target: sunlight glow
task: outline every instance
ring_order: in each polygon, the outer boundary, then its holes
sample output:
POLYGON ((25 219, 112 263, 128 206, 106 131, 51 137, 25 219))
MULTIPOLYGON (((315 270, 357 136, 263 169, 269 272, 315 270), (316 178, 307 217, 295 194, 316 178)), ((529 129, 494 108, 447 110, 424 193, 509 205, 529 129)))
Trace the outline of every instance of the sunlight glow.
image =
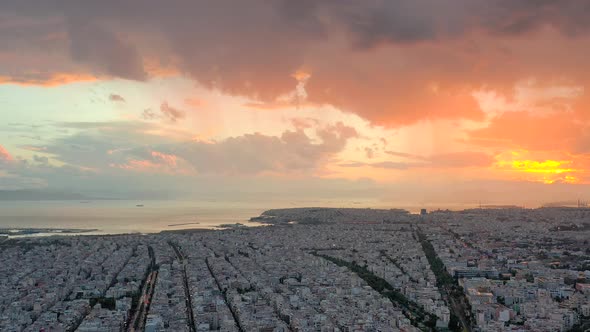
MULTIPOLYGON (((538 182, 542 182, 546 184, 552 184, 557 182, 568 183, 578 183, 579 179, 569 173, 579 172, 579 170, 571 167, 573 161, 561 160, 549 160, 539 161, 525 159, 527 160, 501 160, 496 163, 496 168, 527 174, 534 175, 531 179, 538 182)), ((516 156, 519 154, 512 154, 516 156)))

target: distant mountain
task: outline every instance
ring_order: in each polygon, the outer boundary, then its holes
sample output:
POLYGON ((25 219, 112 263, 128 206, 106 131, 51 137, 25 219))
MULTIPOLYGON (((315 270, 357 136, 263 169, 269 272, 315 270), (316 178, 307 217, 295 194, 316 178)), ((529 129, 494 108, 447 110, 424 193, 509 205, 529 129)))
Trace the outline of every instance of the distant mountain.
POLYGON ((551 202, 543 204, 543 207, 588 207, 588 203, 586 201, 576 200, 578 201, 570 200, 572 201, 567 201, 551 202))
POLYGON ((0 201, 29 201, 52 200, 79 200, 98 199, 75 193, 62 192, 56 191, 47 191, 25 190, 0 190, 0 201))
POLYGON ((522 209, 522 206, 512 205, 481 205, 480 208, 487 209, 522 209))

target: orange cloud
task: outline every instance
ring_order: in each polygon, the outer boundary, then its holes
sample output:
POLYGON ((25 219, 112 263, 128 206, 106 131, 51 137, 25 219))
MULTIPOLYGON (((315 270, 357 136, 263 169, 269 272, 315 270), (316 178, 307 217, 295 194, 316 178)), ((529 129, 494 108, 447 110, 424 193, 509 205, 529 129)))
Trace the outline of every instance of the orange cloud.
POLYGON ((143 67, 146 73, 151 77, 166 77, 177 76, 181 74, 176 65, 171 61, 166 63, 160 59, 153 57, 145 57, 143 60, 143 67))
POLYGON ((391 151, 386 151, 387 154, 405 159, 410 159, 410 161, 405 160, 401 161, 393 160, 389 160, 369 163, 361 162, 344 163, 337 166, 349 168, 367 167, 396 170, 431 169, 452 169, 475 168, 486 168, 492 165, 493 161, 493 157, 488 154, 480 152, 472 152, 468 151, 462 152, 442 153, 429 156, 423 156, 391 151))
POLYGON ((311 73, 310 72, 303 69, 298 69, 300 70, 295 71, 291 76, 297 80, 298 82, 305 81, 311 77, 311 73))
POLYGON ((157 160, 170 167, 176 167, 177 165, 177 161, 178 157, 174 155, 170 154, 166 154, 161 152, 156 151, 152 151, 151 154, 153 158, 157 160))
POLYGON ((154 161, 145 159, 129 159, 126 163, 118 164, 113 163, 109 164, 110 167, 120 169, 131 171, 150 173, 180 174, 185 172, 173 166, 158 161, 154 161))
POLYGON ((277 100, 279 101, 261 102, 249 102, 244 104, 244 106, 251 109, 260 110, 277 110, 289 108, 293 108, 312 107, 316 105, 308 102, 302 101, 300 102, 296 100, 277 100))
POLYGON ((0 76, 0 84, 11 84, 27 86, 40 86, 51 87, 79 82, 89 82, 98 80, 98 78, 90 74, 78 73, 52 73, 33 72, 16 76, 0 76))
POLYGON ((203 86, 231 95, 246 96, 254 101, 253 107, 280 108, 285 104, 275 103, 279 97, 290 94, 299 84, 304 83, 306 100, 313 105, 328 104, 359 115, 378 125, 397 127, 427 119, 485 119, 471 92, 484 88, 511 95, 515 83, 524 79, 535 78, 542 82, 563 79, 580 88, 588 87, 588 35, 577 31, 586 21, 573 6, 553 4, 538 5, 507 3, 489 5, 485 0, 465 1, 455 3, 435 1, 399 3, 395 1, 362 2, 348 5, 330 1, 311 1, 283 6, 284 1, 256 1, 246 4, 220 2, 203 9, 193 2, 174 3, 161 10, 156 7, 119 6, 102 10, 88 10, 88 20, 76 17, 77 11, 55 5, 54 10, 37 11, 25 6, 15 13, 22 35, 5 37, 12 43, 26 45, 18 55, 28 55, 26 62, 14 57, 8 66, 19 68, 47 68, 49 63, 63 69, 76 65, 96 74, 136 79, 188 75, 203 86), (28 35, 26 27, 38 25, 41 19, 64 24, 49 25, 41 30, 41 35, 60 35, 64 41, 49 45, 59 61, 50 61, 49 54, 39 61, 38 34, 28 35), (230 7, 242 13, 237 22, 231 14, 230 7), (228 20, 241 27, 238 31, 227 25, 228 20), (411 20, 398 17, 403 11, 411 20), (112 12, 118 15, 98 15, 112 12))
POLYGON ((482 129, 473 130, 469 132, 469 142, 474 144, 493 147, 513 148, 522 148, 530 150, 560 150, 571 151, 577 146, 581 139, 583 139, 586 125, 575 120, 572 113, 559 113, 537 116, 529 112, 506 112, 497 117, 493 118, 488 126, 482 129))
POLYGON ((128 170, 141 171, 145 172, 152 171, 158 171, 162 169, 162 165, 156 163, 152 161, 146 160, 131 159, 127 163, 121 164, 115 164, 113 163, 109 165, 110 167, 128 170))
POLYGON ((184 103, 189 106, 194 108, 201 107, 205 106, 206 104, 204 100, 196 98, 186 98, 185 100, 184 98, 184 103))
MULTIPOLYGON (((154 150, 148 151, 146 155, 140 154, 143 157, 130 157, 125 162, 115 163, 110 163, 108 167, 119 169, 138 172, 149 173, 180 174, 188 174, 192 173, 192 168, 180 157, 170 153, 166 153, 154 150)), ((126 150, 110 150, 106 152, 111 155, 117 152, 123 152, 126 150)))
POLYGON ((9 161, 13 160, 13 158, 7 150, 1 145, 0 146, 0 161, 4 160, 5 161, 9 161))

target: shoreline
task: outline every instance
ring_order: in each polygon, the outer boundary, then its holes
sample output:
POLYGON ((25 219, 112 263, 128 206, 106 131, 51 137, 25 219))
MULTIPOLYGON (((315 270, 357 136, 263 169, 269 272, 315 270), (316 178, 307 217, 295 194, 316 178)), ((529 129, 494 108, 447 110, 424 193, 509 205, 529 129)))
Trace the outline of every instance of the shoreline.
POLYGON ((578 209, 589 210, 589 208, 563 207, 540 207, 532 209, 513 206, 486 206, 481 208, 474 208, 458 210, 430 210, 424 215, 412 213, 408 210, 393 208, 389 209, 316 207, 273 209, 268 209, 259 214, 248 219, 234 222, 225 222, 217 224, 210 224, 199 222, 193 222, 168 224, 169 228, 132 230, 128 229, 108 229, 69 227, 16 227, 4 226, 0 227, 0 239, 12 239, 66 236, 105 236, 143 234, 154 234, 176 232, 192 232, 233 229, 277 225, 286 225, 299 224, 304 225, 327 224, 359 224, 403 222, 411 222, 432 215, 451 213, 479 213, 488 211, 509 210, 521 210, 578 209), (174 227, 192 225, 197 227, 175 229, 174 227))

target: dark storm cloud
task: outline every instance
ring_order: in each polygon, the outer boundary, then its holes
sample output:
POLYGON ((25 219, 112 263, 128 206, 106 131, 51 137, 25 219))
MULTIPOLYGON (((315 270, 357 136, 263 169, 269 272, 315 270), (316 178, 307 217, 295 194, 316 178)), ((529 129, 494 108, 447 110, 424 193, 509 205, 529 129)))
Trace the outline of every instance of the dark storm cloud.
POLYGON ((489 4, 484 4, 481 6, 484 26, 496 33, 512 35, 527 32, 541 27, 544 25, 550 25, 560 30, 566 34, 575 34, 587 31, 590 26, 590 2, 583 0, 526 0, 520 1, 498 0, 489 4))
MULTIPOLYGON (((532 31, 546 25, 550 25, 567 34, 585 31, 590 27, 590 4, 583 0, 527 0, 523 1, 501 0, 423 0, 371 1, 351 1, 323 1, 325 7, 354 35, 357 46, 370 47, 381 42, 402 43, 410 43, 443 39, 458 38, 470 32, 480 30, 493 34, 514 36, 532 31)), ((308 10, 317 10, 319 5, 308 6, 308 10)))
POLYGON ((147 76, 143 68, 141 57, 134 46, 122 40, 112 32, 101 26, 95 23, 80 22, 76 19, 69 22, 68 26, 68 30, 70 38, 70 50, 72 58, 78 62, 87 63, 92 67, 96 68, 98 73, 121 77, 122 78, 138 80, 144 80, 147 76))
MULTIPOLYGON (((310 68, 311 76, 306 85, 308 101, 317 104, 327 104, 356 113, 376 124, 399 126, 426 119, 452 118, 483 119, 482 113, 471 94, 472 90, 485 86, 501 89, 513 86, 516 81, 528 77, 551 78, 557 76, 546 67, 561 65, 565 57, 570 60, 561 76, 587 77, 584 58, 573 56, 586 50, 581 43, 577 52, 560 51, 551 42, 531 48, 509 37, 518 37, 550 27, 568 37, 583 36, 590 25, 590 4, 583 0, 550 1, 472 0, 398 0, 386 1, 324 0, 180 1, 133 0, 127 1, 88 1, 55 0, 51 1, 2 1, 0 11, 25 27, 43 21, 48 34, 58 36, 58 43, 44 37, 41 29, 19 29, 20 35, 0 34, 2 45, 12 45, 17 38, 20 46, 34 45, 29 52, 38 55, 40 48, 52 51, 46 54, 63 54, 92 74, 143 80, 149 76, 143 64, 146 59, 156 59, 165 62, 171 59, 178 72, 191 77, 203 86, 229 94, 267 102, 292 91, 297 83, 291 76, 296 70, 310 68), (434 81, 437 89, 426 89, 434 81)), ((24 73, 14 73, 12 64, 4 62, 0 64, 0 76, 6 76, 5 81, 17 80, 24 73)), ((70 68, 56 65, 60 58, 42 63, 34 56, 37 67, 70 68)), ((28 56, 26 48, 19 52, 28 56)))
POLYGON ((127 21, 132 24, 151 22, 158 30, 169 28, 205 26, 202 21, 214 24, 216 29, 226 25, 228 30, 233 26, 242 26, 246 31, 233 31, 238 35, 266 23, 274 23, 270 30, 282 32, 292 29, 285 26, 294 22, 306 22, 308 27, 298 26, 297 28, 316 33, 323 30, 320 16, 339 21, 368 42, 385 38, 395 41, 415 41, 432 39, 442 32, 450 35, 463 33, 471 28, 482 28, 494 33, 522 33, 536 28, 543 24, 551 24, 567 32, 579 31, 589 27, 590 4, 584 0, 405 0, 380 1, 332 0, 255 0, 246 2, 229 0, 210 1, 206 0, 194 1, 171 0, 164 3, 154 0, 82 2, 73 0, 37 1, 12 1, 2 1, 1 7, 4 12, 28 16, 49 16, 62 15, 83 25, 94 20, 102 21, 106 20, 127 21))
MULTIPOLYGON (((181 57, 195 56, 215 59, 202 53, 225 56, 241 54, 247 60, 244 65, 253 60, 248 58, 271 49, 276 52, 283 48, 293 52, 291 45, 300 46, 302 41, 325 36, 326 27, 335 23, 352 35, 357 45, 369 46, 381 41, 403 43, 458 37, 472 30, 483 30, 495 34, 521 34, 538 28, 543 25, 551 25, 567 33, 584 32, 590 25, 590 4, 584 0, 526 0, 522 1, 498 0, 397 0, 390 1, 322 0, 312 1, 270 0, 236 1, 229 0, 207 1, 185 1, 177 0, 164 2, 153 0, 83 2, 67 0, 45 1, 3 1, 0 7, 4 12, 31 18, 63 17, 72 42, 72 56, 83 61, 95 62, 106 69, 120 73, 123 77, 142 78, 145 74, 135 61, 137 56, 135 48, 122 40, 105 26, 138 32, 161 34, 178 52, 181 57), (123 60, 121 65, 112 63, 109 57, 100 57, 100 54, 123 60), (105 53, 104 47, 113 49, 112 53, 105 53), (226 45, 227 50, 221 50, 220 45, 226 45)), ((210 61, 203 66, 212 67, 210 61)), ((280 55, 289 55, 290 51, 280 55)))

